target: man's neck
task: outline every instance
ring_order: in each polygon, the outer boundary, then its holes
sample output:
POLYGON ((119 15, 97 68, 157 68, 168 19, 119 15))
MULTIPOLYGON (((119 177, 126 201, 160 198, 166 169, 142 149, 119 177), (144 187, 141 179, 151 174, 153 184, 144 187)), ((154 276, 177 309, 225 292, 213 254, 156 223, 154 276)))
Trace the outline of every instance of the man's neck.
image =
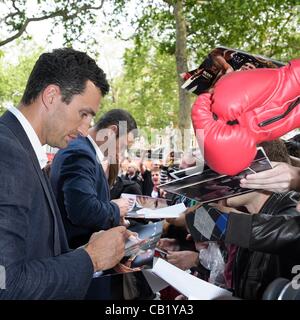
POLYGON ((41 112, 41 108, 36 107, 33 103, 32 105, 28 106, 21 105, 17 108, 23 115, 31 125, 34 130, 36 133, 42 145, 46 144, 46 138, 44 137, 43 130, 43 125, 41 112))

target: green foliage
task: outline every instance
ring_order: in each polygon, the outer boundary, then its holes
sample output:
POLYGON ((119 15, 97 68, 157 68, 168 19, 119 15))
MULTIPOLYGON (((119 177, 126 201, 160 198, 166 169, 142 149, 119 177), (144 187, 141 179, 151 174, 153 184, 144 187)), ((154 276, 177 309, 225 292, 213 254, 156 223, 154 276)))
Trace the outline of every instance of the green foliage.
POLYGON ((0 111, 1 115, 5 110, 5 106, 12 104, 16 106, 19 102, 21 98, 26 85, 26 83, 34 64, 40 54, 42 50, 40 49, 36 49, 29 55, 21 55, 18 60, 15 64, 7 62, 4 55, 0 56, 0 111))
MULTIPOLYGON (((222 45, 247 51, 286 61, 298 56, 300 47, 299 28, 300 21, 299 6, 299 0, 258 0, 254 1, 236 0, 212 0, 208 1, 184 0, 185 18, 188 32, 187 39, 187 45, 189 50, 190 60, 199 63, 208 52, 217 45, 222 45)), ((159 44, 160 51, 175 55, 175 20, 172 14, 176 1, 164 0, 153 1, 137 1, 137 7, 140 8, 131 20, 136 29, 135 36, 137 38, 136 45, 154 38, 159 44)), ((115 1, 117 15, 114 19, 119 19, 120 15, 126 14, 126 6, 122 6, 124 1, 115 1)))
POLYGON ((298 55, 300 46, 299 36, 297 40, 297 30, 300 20, 297 5, 298 0, 290 0, 286 1, 278 0, 259 0, 255 1, 233 0, 212 0, 199 6, 191 6, 189 13, 189 31, 188 42, 192 52, 197 52, 198 58, 203 56, 212 48, 220 44, 230 47, 243 49, 247 51, 286 61, 298 55))
POLYGON ((174 57, 161 52, 153 45, 149 44, 132 49, 127 50, 124 57, 124 75, 114 80, 111 86, 111 91, 110 95, 101 108, 100 115, 111 108, 123 108, 131 112, 136 119, 139 127, 147 131, 149 128, 164 128, 172 122, 177 127, 178 115, 178 96, 176 80, 176 70, 174 57))

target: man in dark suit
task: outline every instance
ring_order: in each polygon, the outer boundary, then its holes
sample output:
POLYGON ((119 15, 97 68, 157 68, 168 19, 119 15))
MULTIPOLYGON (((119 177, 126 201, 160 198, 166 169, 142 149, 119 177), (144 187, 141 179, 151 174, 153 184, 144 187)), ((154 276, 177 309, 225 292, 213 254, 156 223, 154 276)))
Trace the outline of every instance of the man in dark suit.
MULTIPOLYGON (((79 137, 70 143, 68 147, 59 151, 55 156, 51 168, 50 180, 62 215, 70 247, 76 247, 86 243, 93 232, 119 225, 127 213, 129 208, 128 199, 117 199, 110 201, 110 192, 107 179, 109 174, 105 168, 119 163, 119 157, 124 153, 125 149, 132 145, 137 132, 137 123, 128 111, 120 109, 112 109, 103 115, 95 125, 88 130, 89 135, 85 137, 79 137)), ((92 288, 88 293, 88 298, 115 299, 123 299, 123 275, 104 277, 94 281, 92 288), (105 291, 98 291, 95 285, 105 287, 105 291)), ((140 287, 139 295, 145 298, 153 294, 142 274, 140 274, 133 281, 134 285, 140 287)))
POLYGON ((84 297, 92 279, 94 272, 111 268, 120 261, 124 253, 124 243, 127 233, 125 227, 118 227, 102 233, 95 233, 84 247, 71 251, 69 250, 62 222, 50 184, 41 168, 46 164, 46 158, 41 145, 47 144, 58 147, 64 147, 79 134, 86 135, 91 118, 97 111, 102 97, 107 93, 109 88, 103 72, 90 57, 84 53, 69 49, 60 49, 41 55, 32 71, 19 107, 6 112, 0 119, 0 264, 5 270, 5 285, 0 288, 0 299, 79 299, 84 297))
POLYGON ((120 109, 112 109, 103 115, 95 125, 88 130, 89 135, 86 137, 79 137, 70 143, 68 147, 60 150, 55 156, 51 168, 50 179, 60 210, 67 235, 70 247, 75 248, 86 243, 93 232, 108 229, 121 224, 123 217, 127 214, 129 207, 129 200, 123 198, 110 201, 110 192, 108 182, 108 177, 102 166, 105 161, 107 166, 118 163, 119 154, 124 152, 125 148, 131 145, 134 141, 137 129, 136 121, 127 111, 120 109), (125 128, 119 128, 125 124, 125 128))

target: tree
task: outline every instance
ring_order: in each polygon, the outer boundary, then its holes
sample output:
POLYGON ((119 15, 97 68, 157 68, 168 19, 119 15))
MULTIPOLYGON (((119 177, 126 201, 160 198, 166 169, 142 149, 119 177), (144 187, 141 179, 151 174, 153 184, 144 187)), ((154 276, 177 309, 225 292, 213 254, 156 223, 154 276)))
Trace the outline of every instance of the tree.
POLYGON ((127 49, 124 56, 124 74, 113 81, 112 80, 110 94, 101 107, 100 115, 113 107, 117 108, 121 107, 131 112, 136 119, 139 127, 145 129, 153 128, 160 129, 164 128, 172 122, 176 127, 178 124, 178 94, 176 84, 176 68, 173 56, 160 52, 151 41, 138 48, 127 49))
POLYGON ((36 0, 35 5, 30 7, 27 0, 0 0, 0 24, 1 30, 0 47, 12 42, 26 33, 26 29, 30 23, 45 20, 52 19, 55 26, 62 24, 64 28, 64 36, 66 43, 70 43, 79 37, 83 28, 87 22, 94 24, 96 20, 95 12, 103 7, 104 0, 83 0, 79 1, 75 0, 51 0, 36 0), (34 11, 33 16, 30 13, 34 7, 34 11))
POLYGON ((179 97, 179 129, 189 129, 190 125, 190 114, 191 110, 190 97, 188 93, 183 89, 181 88, 183 81, 180 75, 181 73, 185 72, 188 68, 187 40, 187 32, 186 23, 183 5, 184 5, 184 1, 180 0, 175 1, 169 1, 165 0, 169 5, 173 5, 173 13, 175 18, 176 34, 175 56, 176 60, 177 74, 177 78, 179 97))
POLYGON ((188 37, 189 39, 188 43, 191 51, 196 53, 196 57, 201 59, 211 48, 219 44, 241 49, 254 53, 266 55, 267 57, 280 59, 286 61, 294 57, 298 54, 300 43, 297 29, 300 21, 300 17, 297 4, 299 0, 260 0, 254 1, 232 0, 212 0, 203 3, 201 7, 197 6, 190 6, 189 17, 188 37))
MULTIPOLYGON (((297 49, 300 44, 297 29, 300 21, 297 4, 298 0, 259 0, 255 1, 233 0, 212 0, 208 1, 190 0, 163 0, 137 1, 135 14, 131 19, 131 23, 135 28, 134 37, 136 46, 142 45, 150 39, 158 42, 161 51, 174 55, 176 59, 179 94, 181 94, 179 74, 187 69, 187 59, 193 63, 199 65, 210 50, 219 45, 242 49, 254 53, 263 54, 271 58, 281 59, 286 61, 299 54, 297 49)), ((123 0, 112 1, 115 7, 115 16, 110 23, 113 30, 117 28, 122 14, 129 20, 128 2, 123 0)), ((185 128, 190 118, 189 108, 187 100, 180 95, 180 127, 185 128)), ((123 31, 119 29, 116 33, 121 37, 123 31)))
MULTIPOLYGON (((150 39, 154 39, 156 35, 149 31, 152 30, 149 24, 152 24, 153 29, 158 25, 159 31, 157 32, 163 32, 165 27, 167 29, 169 23, 175 30, 176 46, 175 57, 177 73, 176 77, 177 79, 179 107, 178 120, 178 127, 182 130, 186 128, 190 128, 190 111, 191 107, 189 94, 181 88, 183 82, 180 76, 181 73, 187 71, 188 67, 187 62, 188 58, 186 41, 187 37, 186 32, 186 24, 184 10, 185 0, 164 0, 163 2, 159 1, 155 1, 150 3, 141 2, 140 4, 142 8, 143 15, 141 17, 137 17, 135 21, 133 19, 132 23, 137 26, 135 37, 137 46, 138 46, 150 39), (144 36, 139 36, 141 30, 144 36)), ((122 9, 126 3, 123 0, 119 1, 114 1, 116 8, 116 12, 119 14, 125 11, 122 9)))

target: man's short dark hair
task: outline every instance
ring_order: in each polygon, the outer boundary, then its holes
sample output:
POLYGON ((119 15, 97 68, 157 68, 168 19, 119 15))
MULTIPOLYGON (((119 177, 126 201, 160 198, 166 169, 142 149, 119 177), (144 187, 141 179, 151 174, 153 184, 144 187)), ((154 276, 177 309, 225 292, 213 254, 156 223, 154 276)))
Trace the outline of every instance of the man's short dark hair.
MULTIPOLYGON (((120 121, 121 122, 126 122, 127 128, 127 133, 131 132, 133 129, 136 137, 137 131, 137 125, 135 120, 131 114, 127 111, 122 109, 112 109, 104 114, 98 121, 95 125, 96 131, 99 131, 100 129, 104 129, 111 125, 115 125, 119 128, 120 121)), ((117 136, 119 136, 119 129, 118 131, 117 136)))
POLYGON ((270 161, 282 162, 290 164, 291 162, 290 158, 289 157, 285 143, 281 140, 280 139, 276 139, 276 140, 262 142, 258 145, 263 147, 270 161))
POLYGON ((300 134, 298 134, 296 135, 288 140, 289 141, 285 141, 285 144, 287 148, 289 155, 300 158, 300 134))
POLYGON ((106 76, 102 69, 98 67, 94 59, 93 59, 83 52, 77 51, 71 48, 62 48, 60 49, 56 49, 50 53, 43 53, 36 62, 30 75, 21 101, 22 104, 27 105, 33 102, 46 87, 51 84, 54 84, 60 87, 63 102, 67 103, 67 104, 71 102, 73 95, 80 94, 85 90, 87 81, 90 80, 99 88, 103 96, 107 94, 109 90, 109 85, 106 79, 106 76))

